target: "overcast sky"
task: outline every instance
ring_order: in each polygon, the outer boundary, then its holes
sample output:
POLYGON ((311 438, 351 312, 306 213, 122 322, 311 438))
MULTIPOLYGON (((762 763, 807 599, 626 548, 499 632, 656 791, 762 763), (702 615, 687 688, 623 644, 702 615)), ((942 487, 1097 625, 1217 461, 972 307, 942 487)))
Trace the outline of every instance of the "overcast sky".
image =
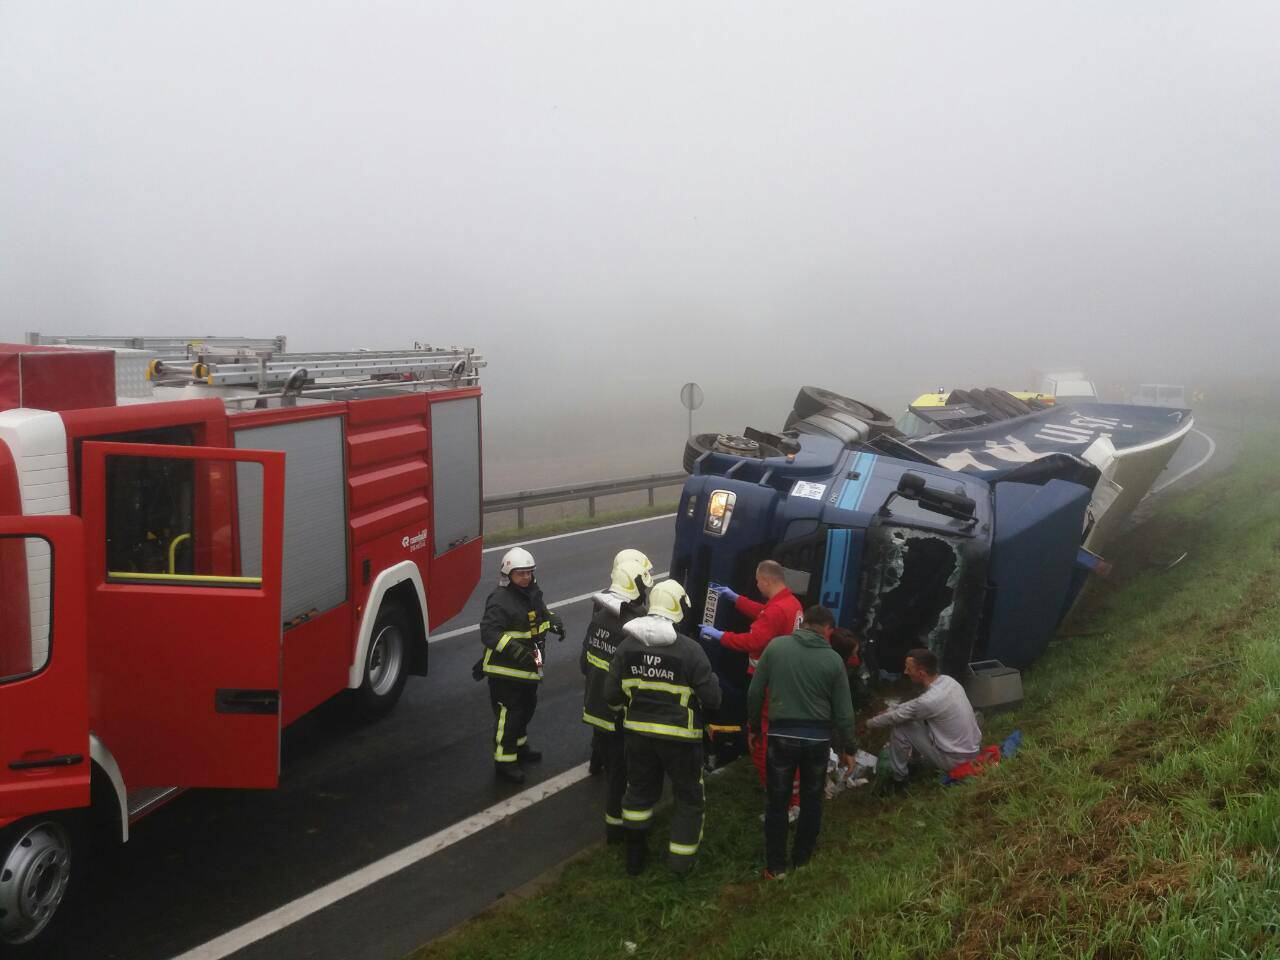
POLYGON ((1280 321, 1280 7, 1273 3, 571 3, 67 2, 0 0, 0 340, 24 333, 286 334, 296 349, 401 346, 416 340, 474 345, 488 355, 486 422, 490 489, 671 468, 681 452, 680 383, 697 379, 708 395, 698 428, 778 427, 799 384, 818 383, 899 411, 911 396, 943 384, 1023 386, 1032 368, 1079 364, 1101 381, 1196 381, 1229 372, 1271 374, 1280 321))

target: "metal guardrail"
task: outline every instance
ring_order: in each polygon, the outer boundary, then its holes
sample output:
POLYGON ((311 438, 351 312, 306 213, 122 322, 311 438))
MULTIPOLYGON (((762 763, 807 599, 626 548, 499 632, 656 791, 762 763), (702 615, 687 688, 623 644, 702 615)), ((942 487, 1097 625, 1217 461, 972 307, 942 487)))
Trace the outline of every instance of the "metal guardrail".
POLYGON ((525 509, 533 507, 587 499, 589 517, 594 518, 596 514, 596 499, 600 497, 644 490, 648 490, 648 505, 655 506, 655 490, 662 487, 682 485, 687 477, 685 471, 673 472, 524 491, 484 498, 482 510, 484 514, 515 510, 517 517, 517 529, 523 529, 525 525, 525 509))

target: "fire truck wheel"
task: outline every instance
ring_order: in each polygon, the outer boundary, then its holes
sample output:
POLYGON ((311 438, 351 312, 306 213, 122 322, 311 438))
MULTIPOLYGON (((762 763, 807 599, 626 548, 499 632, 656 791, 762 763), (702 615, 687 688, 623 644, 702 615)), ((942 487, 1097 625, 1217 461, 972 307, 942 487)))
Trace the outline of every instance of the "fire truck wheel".
POLYGON ((406 680, 410 640, 413 635, 407 616, 399 605, 393 602, 383 602, 375 621, 365 662, 362 685, 357 691, 360 710, 367 718, 381 717, 392 708, 400 697, 406 680))
POLYGON ((78 818, 58 815, 42 815, 19 821, 0 832, 0 946, 9 954, 25 955, 26 951, 42 949, 57 935, 71 911, 66 906, 79 882, 79 877, 84 861, 81 851, 83 835, 78 818))

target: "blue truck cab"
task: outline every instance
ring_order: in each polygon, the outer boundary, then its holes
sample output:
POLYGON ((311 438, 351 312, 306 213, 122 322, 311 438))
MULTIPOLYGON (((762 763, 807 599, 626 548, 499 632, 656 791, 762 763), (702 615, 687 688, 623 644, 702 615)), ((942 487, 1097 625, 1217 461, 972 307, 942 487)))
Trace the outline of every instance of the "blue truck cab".
MULTIPOLYGON (((1013 472, 994 481, 942 467, 898 442, 883 446, 795 432, 784 439, 766 434, 786 450, 729 437, 695 458, 680 497, 671 572, 689 591, 693 621, 735 631, 748 629, 746 620, 708 588, 717 583, 754 597, 754 570, 762 559, 776 559, 802 606, 821 604, 833 611, 838 625, 854 629, 862 638, 864 657, 873 668, 900 673, 907 650, 923 646, 936 652, 946 673, 963 677, 971 660, 996 659, 1021 667, 1040 655, 1085 580, 1078 558, 1092 487, 1053 476, 1053 471, 1013 472)), ((741 723, 746 679, 745 656, 715 648, 712 657, 728 696, 715 724, 741 723)))

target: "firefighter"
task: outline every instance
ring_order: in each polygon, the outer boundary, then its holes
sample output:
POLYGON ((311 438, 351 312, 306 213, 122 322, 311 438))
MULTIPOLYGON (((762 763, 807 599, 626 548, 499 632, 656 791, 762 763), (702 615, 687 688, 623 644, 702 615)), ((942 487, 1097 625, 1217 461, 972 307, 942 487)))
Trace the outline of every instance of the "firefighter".
MULTIPOLYGON (((648 587, 652 587, 652 564, 646 554, 634 548, 625 548, 617 553, 613 561, 613 570, 626 560, 635 560, 643 566, 648 578, 646 582, 648 587)), ((589 772, 594 777, 606 771, 606 756, 601 751, 600 744, 593 735, 589 772)), ((644 612, 642 600, 639 609, 644 612)))
POLYGON ((620 842, 625 838, 621 810, 626 781, 624 739, 619 714, 606 703, 604 692, 609 668, 616 649, 624 638, 623 624, 644 614, 648 592, 653 583, 648 560, 634 551, 623 551, 614 562, 609 590, 593 595, 594 612, 583 642, 580 665, 585 678, 583 721, 592 727, 592 759, 598 758, 606 777, 606 803, 605 810, 606 840, 610 843, 620 842))
MULTIPOLYGON (((748 656, 748 675, 753 675, 757 662, 767 646, 774 638, 792 633, 802 621, 802 609, 799 601, 785 583, 783 567, 774 560, 763 560, 756 567, 756 586, 765 600, 763 604, 739 595, 727 586, 715 585, 711 588, 752 621, 748 632, 740 633, 718 630, 708 625, 700 626, 701 637, 729 649, 745 652, 748 656)), ((767 704, 761 719, 761 734, 751 739, 751 753, 762 787, 766 786, 766 751, 768 728, 767 704)), ((798 807, 798 795, 794 798, 793 807, 798 807)))
POLYGON ((682 620, 689 601, 682 586, 671 579, 654 585, 649 596, 649 614, 630 621, 623 627, 627 636, 618 647, 611 664, 605 690, 607 704, 623 710, 627 780, 621 815, 627 830, 627 873, 635 876, 643 871, 647 858, 647 839, 654 809, 662 794, 664 775, 672 781, 674 800, 668 848, 668 864, 677 874, 692 869, 702 835, 704 806, 703 769, 703 711, 719 707, 721 691, 705 652, 696 642, 677 632, 674 625, 682 620))
POLYGON ((549 631, 563 638, 564 626, 559 616, 548 611, 535 578, 535 560, 527 550, 517 547, 505 552, 500 565, 499 586, 488 597, 480 625, 480 638, 485 649, 479 668, 488 680, 491 704, 496 722, 494 741, 495 770, 498 777, 516 783, 526 781, 521 761, 531 763, 541 760, 541 753, 527 745, 527 728, 536 708, 538 685, 542 679, 545 636, 549 631))

